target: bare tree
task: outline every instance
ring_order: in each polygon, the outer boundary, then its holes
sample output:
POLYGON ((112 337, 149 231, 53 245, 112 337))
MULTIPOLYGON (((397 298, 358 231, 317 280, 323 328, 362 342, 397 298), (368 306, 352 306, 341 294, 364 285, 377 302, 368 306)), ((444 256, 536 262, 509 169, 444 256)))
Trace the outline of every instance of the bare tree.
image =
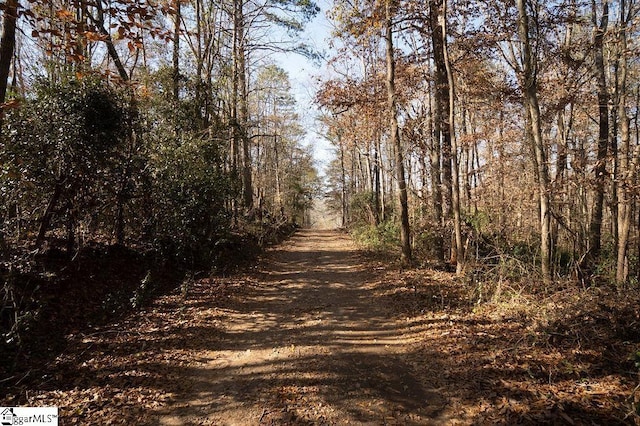
POLYGON ((527 112, 529 131, 534 150, 538 185, 540 216, 540 235, 541 269, 543 278, 546 282, 551 281, 551 232, 550 193, 550 182, 546 155, 542 132, 540 110, 538 101, 537 82, 537 71, 536 60, 532 52, 530 36, 529 19, 527 8, 527 0, 517 0, 518 18, 518 30, 523 51, 522 64, 522 81, 525 105, 527 112))
MULTIPOLYGON (((15 46, 15 37, 18 14, 19 0, 7 0, 4 10, 3 26, 2 35, 0 41, 0 103, 5 103, 8 81, 11 64, 13 58, 15 46)), ((2 124, 3 111, 0 111, 0 124, 2 124)))
POLYGON ((400 229, 401 233, 400 237, 403 260, 408 263, 412 263, 412 255, 410 239, 410 228, 409 221, 407 188, 405 176, 403 152, 403 147, 400 138, 398 125, 396 91, 395 82, 395 65, 393 34, 393 10, 395 6, 393 0, 386 0, 385 7, 385 19, 384 24, 385 32, 387 76, 386 80, 387 92, 387 99, 389 111, 391 144, 395 149, 395 164, 400 210, 400 229))

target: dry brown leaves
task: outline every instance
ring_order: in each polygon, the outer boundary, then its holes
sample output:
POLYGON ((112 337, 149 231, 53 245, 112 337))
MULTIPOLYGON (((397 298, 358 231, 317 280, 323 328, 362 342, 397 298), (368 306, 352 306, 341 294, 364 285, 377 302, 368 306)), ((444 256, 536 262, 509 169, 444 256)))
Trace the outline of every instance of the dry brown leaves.
MULTIPOLYGON (((566 288, 549 296, 528 293, 521 288, 505 291, 494 302, 478 304, 474 285, 458 281, 450 274, 426 270, 397 271, 371 264, 383 276, 369 287, 375 302, 388 307, 390 316, 407 324, 409 345, 403 360, 422 379, 424 388, 436 390, 448 402, 439 417, 449 424, 633 424, 632 394, 639 378, 630 356, 640 349, 640 299, 635 295, 623 295, 603 289, 566 288)), ((38 387, 15 387, 1 404, 57 405, 65 424, 156 424, 154 413, 191 385, 180 378, 198 361, 193 355, 200 350, 215 350, 223 311, 235 304, 254 283, 237 276, 232 279, 206 279, 194 282, 185 295, 179 290, 158 299, 145 309, 116 323, 67 335, 67 349, 48 365, 34 367, 32 374, 40 376, 38 387)), ((300 406, 297 389, 283 388, 274 396, 282 410, 263 413, 264 424, 311 424, 308 419, 322 419, 300 406)))
POLYGON ((440 390, 450 401, 446 415, 453 424, 633 424, 637 421, 632 405, 634 388, 638 383, 638 372, 630 358, 640 347, 640 334, 638 328, 640 300, 637 296, 604 289, 567 288, 548 296, 527 293, 525 289, 506 291, 494 302, 477 304, 477 289, 471 284, 463 282, 446 273, 424 270, 403 271, 391 271, 378 283, 377 294, 390 306, 390 313, 411 323, 415 336, 414 351, 408 355, 414 368, 420 372, 426 384, 440 390))
POLYGON ((59 406, 62 424, 133 424, 138 425, 157 424, 156 410, 166 404, 171 397, 188 386, 182 379, 183 371, 195 362, 194 349, 209 346, 215 347, 217 314, 216 307, 230 297, 232 287, 241 288, 241 284, 228 282, 221 279, 204 279, 193 284, 186 299, 181 289, 157 299, 146 309, 108 326, 84 330, 82 333, 67 335, 67 349, 47 366, 34 366, 33 373, 41 376, 36 385, 31 384, 27 387, 17 387, 2 401, 2 405, 59 406))

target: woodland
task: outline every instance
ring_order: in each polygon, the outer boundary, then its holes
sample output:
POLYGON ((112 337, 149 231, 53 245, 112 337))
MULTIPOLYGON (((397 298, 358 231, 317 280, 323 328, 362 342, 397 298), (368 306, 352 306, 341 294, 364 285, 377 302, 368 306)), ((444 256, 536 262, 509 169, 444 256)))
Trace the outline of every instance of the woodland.
MULTIPOLYGON (((41 368, 69 348, 75 337, 139 313, 168 295, 186 295, 206 279, 226 296, 223 280, 253 266, 263 251, 313 223, 312 212, 321 203, 338 216, 340 226, 380 268, 389 268, 388 282, 399 285, 389 304, 400 313, 468 316, 475 326, 496 317, 513 319, 514 329, 492 330, 538 360, 554 349, 554 366, 575 382, 597 380, 584 359, 589 358, 599 376, 617 381, 611 398, 573 418, 558 402, 531 422, 586 424, 589 413, 603 422, 632 423, 640 418, 638 371, 640 363, 640 7, 636 0, 427 0, 335 0, 329 4, 300 0, 4 0, 0 5, 2 32, 0 40, 0 347, 0 402, 32 402, 28 390, 56 374, 41 368), (300 55, 324 65, 314 79, 317 134, 331 143, 333 153, 322 171, 297 106, 289 74, 273 59, 278 54, 300 55), (333 29, 325 51, 316 51, 303 37, 305 25, 324 14, 333 29), (523 337, 526 323, 540 325, 534 340, 523 337), (438 293, 426 282, 439 281, 438 293)), ((545 395, 559 395, 549 373, 545 395)), ((546 384, 528 369, 532 381, 546 384)))

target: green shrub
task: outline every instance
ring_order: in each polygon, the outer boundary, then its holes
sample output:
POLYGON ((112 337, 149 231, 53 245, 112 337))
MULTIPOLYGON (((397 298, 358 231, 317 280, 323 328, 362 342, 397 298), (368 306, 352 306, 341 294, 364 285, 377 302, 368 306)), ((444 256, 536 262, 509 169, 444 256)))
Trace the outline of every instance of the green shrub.
POLYGON ((230 219, 224 204, 232 187, 229 176, 220 168, 221 161, 217 147, 208 141, 191 135, 183 135, 178 143, 167 141, 157 145, 150 164, 154 178, 153 183, 153 236, 167 250, 187 261, 198 263, 207 262, 213 255, 213 244, 229 227, 230 219))
POLYGON ((365 227, 368 225, 375 226, 377 215, 375 205, 375 194, 370 191, 365 192, 360 192, 353 195, 351 199, 350 208, 351 215, 349 221, 357 227, 365 227))
POLYGON ((81 80, 71 79, 52 86, 49 82, 41 82, 37 84, 34 98, 24 100, 21 107, 10 111, 5 120, 5 133, 0 153, 3 166, 0 175, 3 216, 18 216, 17 211, 28 212, 28 216, 22 216, 22 222, 15 224, 5 223, 5 232, 11 233, 15 228, 32 233, 41 221, 48 204, 50 211, 54 213, 45 227, 55 229, 64 225, 73 236, 73 228, 82 220, 90 221, 93 213, 108 211, 114 204, 115 190, 125 165, 122 158, 132 118, 128 103, 124 94, 96 78, 87 77, 81 80))
POLYGON ((369 250, 379 252, 388 252, 396 250, 399 246, 399 226, 396 222, 389 220, 376 225, 364 224, 353 228, 352 233, 356 243, 369 250))

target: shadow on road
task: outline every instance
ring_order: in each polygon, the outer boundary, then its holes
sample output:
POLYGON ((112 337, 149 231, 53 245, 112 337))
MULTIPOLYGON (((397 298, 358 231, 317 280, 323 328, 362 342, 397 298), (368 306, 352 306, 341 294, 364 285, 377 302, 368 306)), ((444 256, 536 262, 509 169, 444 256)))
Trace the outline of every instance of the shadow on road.
MULTIPOLYGON (((261 269, 243 284, 243 289, 219 304, 221 328, 198 345, 204 355, 199 364, 171 374, 189 378, 189 389, 177 396, 174 403, 160 417, 165 424, 195 423, 214 424, 322 423, 421 424, 436 417, 445 404, 436 391, 413 374, 405 347, 413 339, 407 326, 388 317, 372 292, 377 276, 344 236, 332 231, 303 231, 286 244, 271 252, 261 265, 261 269)), ((207 295, 201 294, 193 298, 199 310, 207 307, 207 295)))

